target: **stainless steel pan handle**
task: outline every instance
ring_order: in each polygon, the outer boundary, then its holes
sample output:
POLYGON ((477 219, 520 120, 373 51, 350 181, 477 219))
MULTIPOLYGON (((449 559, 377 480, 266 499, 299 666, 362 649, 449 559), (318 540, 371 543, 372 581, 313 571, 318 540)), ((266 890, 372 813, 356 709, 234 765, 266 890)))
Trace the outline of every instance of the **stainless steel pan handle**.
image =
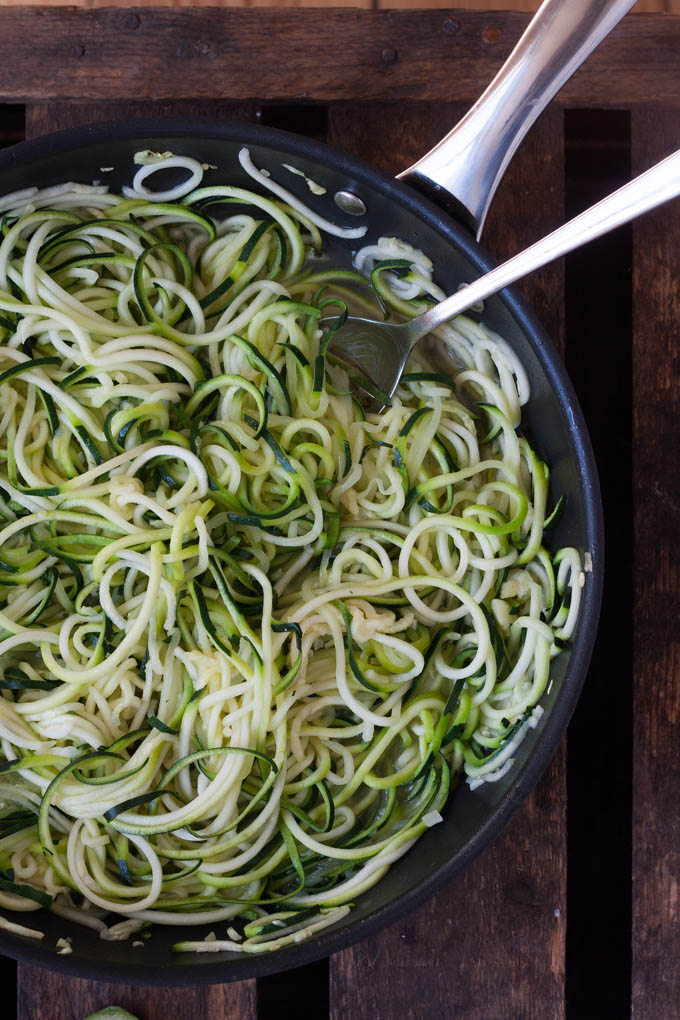
POLYGON ((421 191, 436 197, 444 205, 447 192, 454 200, 455 207, 480 237, 491 200, 513 154, 532 124, 573 73, 621 19, 635 4, 636 0, 545 0, 505 63, 484 93, 452 131, 424 156, 398 176, 421 191))

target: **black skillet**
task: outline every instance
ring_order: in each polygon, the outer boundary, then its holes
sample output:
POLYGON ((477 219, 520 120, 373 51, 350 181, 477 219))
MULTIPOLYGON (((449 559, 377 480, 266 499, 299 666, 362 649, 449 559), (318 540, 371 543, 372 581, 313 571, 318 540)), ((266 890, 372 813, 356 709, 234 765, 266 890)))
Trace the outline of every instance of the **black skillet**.
MULTIPOLYGON (((347 919, 300 944, 257 957, 233 954, 172 954, 171 945, 180 939, 203 939, 209 927, 156 928, 143 949, 133 948, 131 942, 104 942, 87 929, 46 912, 5 916, 46 932, 41 942, 0 932, 0 952, 18 959, 85 978, 135 984, 197 984, 252 978, 305 964, 337 951, 373 933, 415 907, 460 872, 498 835, 536 784, 555 751, 579 697, 595 639, 603 579, 603 521, 598 481, 589 437, 574 391, 555 349, 519 296, 510 288, 486 302, 483 320, 512 344, 528 373, 532 394, 522 424, 551 468, 551 493, 567 496, 567 511, 552 535, 553 549, 570 544, 591 555, 593 569, 587 575, 576 633, 568 648, 552 663, 552 683, 542 703, 546 711, 536 729, 528 734, 518 750, 514 767, 499 782, 482 786, 473 793, 463 783, 449 802, 443 822, 426 833, 374 888, 363 895, 347 919), (57 955, 56 940, 72 937, 72 954, 57 955)), ((515 146, 537 114, 535 107, 518 118, 484 190, 452 200, 437 178, 437 149, 429 181, 418 170, 410 173, 410 181, 464 215, 465 227, 410 187, 332 149, 287 133, 250 125, 158 121, 81 127, 17 145, 0 153, 0 196, 30 186, 45 186, 69 180, 88 182, 103 178, 113 190, 131 182, 134 153, 145 148, 190 155, 219 169, 207 171, 204 182, 252 186, 237 160, 238 149, 248 146, 256 166, 264 168, 328 219, 354 226, 366 224, 366 242, 385 235, 398 237, 426 252, 434 261, 437 281, 448 293, 493 266, 467 228, 483 221, 490 197, 515 146), (324 196, 310 196, 303 178, 281 169, 285 162, 326 188, 324 196), (366 210, 358 217, 341 212, 337 204, 366 210)), ((578 42, 570 41, 570 72, 632 4, 629 0, 551 0, 547 6, 558 12, 576 4, 610 14, 608 23, 581 26, 578 42)), ((333 255, 349 266, 353 242, 340 241, 333 255)), ((567 78, 555 73, 550 90, 543 89, 542 104, 567 78)), ((564 47, 557 59, 565 61, 564 47)))
MULTIPOLYGON (((573 710, 583 682, 595 636, 601 593, 603 558, 602 512, 596 471, 586 427, 576 397, 556 351, 520 298, 509 289, 486 303, 483 320, 512 344, 529 374, 532 395, 522 421, 551 468, 551 492, 567 496, 567 511, 552 536, 553 549, 568 544, 591 553, 594 570, 587 575, 578 627, 569 647, 552 664, 552 685, 543 702, 546 712, 536 730, 529 733, 520 747, 513 769, 498 783, 486 785, 471 793, 463 783, 451 800, 443 822, 428 832, 376 887, 362 896, 347 920, 305 942, 269 955, 251 957, 232 954, 173 955, 170 946, 180 938, 203 938, 210 928, 157 928, 143 949, 99 940, 91 931, 47 913, 6 916, 46 931, 42 942, 0 933, 0 953, 83 977, 122 982, 172 984, 241 980, 300 965, 336 951, 372 933, 413 908, 465 867, 494 839, 529 794, 552 757, 573 710), (72 955, 57 956, 56 939, 70 934, 74 942, 72 955)), ((115 166, 104 178, 115 189, 131 180, 134 153, 142 148, 188 154, 219 168, 203 180, 251 186, 236 157, 240 146, 247 145, 257 166, 268 170, 309 201, 310 197, 303 180, 281 169, 281 163, 292 164, 327 189, 326 195, 313 199, 314 209, 337 222, 343 219, 332 199, 338 191, 348 191, 363 201, 367 212, 351 222, 367 224, 367 239, 394 235, 425 251, 434 261, 438 281, 448 292, 492 267, 490 261, 468 232, 406 186, 323 146, 283 132, 243 124, 140 123, 133 125, 105 125, 62 132, 0 152, 0 195, 31 185, 43 186, 67 180, 91 181, 103 177, 100 168, 115 166)), ((352 242, 340 242, 337 255, 349 263, 352 242)))

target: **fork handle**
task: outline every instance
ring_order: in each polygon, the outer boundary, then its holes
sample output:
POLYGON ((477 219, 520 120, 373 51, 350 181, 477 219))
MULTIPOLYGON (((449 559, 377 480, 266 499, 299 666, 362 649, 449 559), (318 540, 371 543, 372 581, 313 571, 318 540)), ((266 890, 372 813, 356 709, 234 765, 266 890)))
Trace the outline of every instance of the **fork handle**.
POLYGON ((513 154, 534 121, 580 65, 630 9, 637 0, 545 0, 503 66, 484 93, 452 131, 424 156, 397 176, 444 205, 453 205, 454 211, 476 229, 479 239, 491 200, 513 154))
POLYGON ((486 298, 542 266, 652 209, 680 195, 680 149, 601 201, 583 212, 525 250, 407 323, 408 345, 410 349, 426 334, 477 302, 486 298))

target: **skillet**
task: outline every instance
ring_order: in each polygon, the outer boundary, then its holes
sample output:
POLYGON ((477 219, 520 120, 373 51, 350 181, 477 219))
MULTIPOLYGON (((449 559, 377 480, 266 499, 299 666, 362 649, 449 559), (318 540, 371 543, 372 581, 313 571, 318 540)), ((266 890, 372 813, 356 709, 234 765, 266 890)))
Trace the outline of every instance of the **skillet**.
MULTIPOLYGON (((483 320, 511 343, 528 373, 532 394, 522 421, 542 457, 551 465, 551 492, 567 496, 567 511, 553 534, 554 548, 569 544, 592 555, 593 570, 587 577, 578 626, 570 647, 552 663, 552 687, 544 700, 545 714, 536 730, 529 733, 518 750, 514 768, 498 783, 488 784, 472 793, 462 786, 453 797, 443 823, 423 835, 415 847, 371 890, 361 897, 348 922, 326 930, 312 940, 260 957, 239 957, 234 954, 171 955, 170 947, 178 938, 177 930, 158 928, 142 952, 128 942, 111 944, 92 937, 91 932, 51 915, 31 915, 31 924, 47 933, 42 943, 0 934, 0 951, 34 963, 101 980, 167 984, 237 980, 299 965, 336 951, 371 933, 411 909, 469 864, 497 835, 531 791, 552 756, 574 708, 584 678, 595 635, 601 593, 603 558, 602 511, 592 450, 578 402, 555 349, 523 302, 511 289, 488 301, 483 320), (57 937, 73 936, 73 954, 59 958, 54 948, 57 937)), ((339 191, 350 191, 366 205, 367 239, 394 235, 425 251, 433 260, 438 281, 447 291, 491 268, 491 261, 466 230, 406 186, 321 145, 281 132, 250 125, 141 122, 134 125, 103 125, 59 133, 0 153, 0 193, 6 193, 28 184, 42 186, 70 179, 89 181, 101 177, 100 166, 116 166, 105 178, 116 189, 129 180, 135 152, 142 148, 188 154, 219 168, 206 174, 206 183, 225 181, 248 188, 249 180, 238 166, 237 151, 246 144, 256 164, 281 179, 283 162, 296 167, 328 190, 313 206, 323 215, 340 221, 332 196, 339 191)), ((350 262, 352 242, 339 242, 334 256, 350 262)), ((183 929, 181 938, 203 938, 209 929, 183 929)))
MULTIPOLYGON (((524 410, 523 426, 550 467, 552 495, 565 494, 568 509, 552 535, 553 548, 570 544, 591 555, 593 568, 587 575, 577 629, 569 647, 552 663, 551 684, 542 702, 546 711, 536 729, 529 732, 518 750, 514 767, 499 781, 472 792, 462 784, 449 803, 443 822, 426 833, 374 888, 362 895, 348 918, 297 945, 257 957, 228 954, 173 954, 170 946, 179 939, 204 939, 209 926, 177 929, 158 927, 142 952, 128 942, 112 943, 92 937, 92 932, 48 913, 30 914, 30 924, 46 932, 41 943, 0 932, 0 952, 34 964, 97 980, 167 985, 209 983, 256 977, 304 964, 337 951, 373 933, 415 907, 469 865, 502 830, 536 784, 557 747, 580 694, 595 638, 603 578, 603 522, 598 480, 590 442, 578 401, 555 349, 519 296, 510 288, 488 301, 482 319, 513 346, 528 373, 532 396, 524 410), (57 956, 56 939, 72 936, 73 954, 57 956)), ((437 281, 448 293, 492 267, 490 259, 471 235, 469 225, 480 225, 508 156, 473 200, 462 200, 465 227, 410 187, 321 144, 257 125, 143 121, 137 123, 89 126, 57 133, 0 152, 0 193, 72 180, 88 182, 103 178, 101 167, 114 167, 104 178, 115 191, 131 180, 134 153, 144 148, 190 155, 218 168, 205 173, 204 184, 226 182, 245 187, 253 186, 236 159, 240 148, 247 145, 254 162, 309 204, 310 196, 303 177, 289 175, 281 166, 288 163, 327 190, 312 201, 316 212, 338 223, 367 226, 364 244, 383 235, 395 236, 426 252, 434 262, 437 281), (340 193, 350 193, 366 211, 358 218, 340 212, 333 199, 340 193)), ((436 166, 430 179, 417 164, 408 175, 425 191, 442 199, 436 166)), ((338 241, 332 256, 349 266, 353 241, 338 241)), ((527 128, 526 117, 513 138, 521 137, 527 128)), ((6 914, 20 924, 27 916, 6 914)))

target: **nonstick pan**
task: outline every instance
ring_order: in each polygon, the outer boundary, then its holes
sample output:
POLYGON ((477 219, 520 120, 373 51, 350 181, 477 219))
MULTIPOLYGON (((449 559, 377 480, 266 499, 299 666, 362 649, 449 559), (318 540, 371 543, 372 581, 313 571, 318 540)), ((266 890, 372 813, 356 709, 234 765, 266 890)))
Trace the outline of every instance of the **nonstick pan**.
MULTIPOLYGON (((581 61, 633 4, 630 0, 548 0, 491 87, 450 136, 402 176, 410 187, 323 145, 256 125, 156 121, 82 127, 18 145, 0 153, 0 195, 31 186, 45 186, 70 180, 86 182, 104 178, 115 191, 132 180, 134 154, 142 148, 186 154, 218 168, 207 172, 203 182, 253 186, 236 158, 240 147, 247 146, 254 161, 329 220, 368 228, 362 243, 393 235, 426 252, 434 261, 437 282, 448 292, 491 268, 491 261, 472 236, 481 230, 491 197, 509 159, 536 116, 581 61), (304 179, 281 168, 286 163, 325 188, 324 195, 311 198, 304 179)), ((603 525, 598 481, 590 443, 578 402, 556 351, 518 295, 510 288, 487 302, 482 319, 512 344, 529 374, 532 396, 523 416, 523 426, 550 467, 552 492, 567 497, 567 511, 553 533, 554 549, 568 544, 590 554, 593 569, 587 573, 577 629, 569 647, 553 662, 549 689, 542 702, 545 712, 537 728, 529 732, 517 752, 514 767, 499 781, 471 792, 463 783, 450 800, 443 822, 426 833, 374 888, 362 895, 347 919, 300 944, 258 957, 229 954, 172 954, 171 945, 179 939, 203 939, 210 928, 156 928, 142 952, 129 942, 104 942, 87 929, 51 914, 30 914, 30 924, 46 932, 41 942, 0 932, 0 952, 42 966, 97 980, 170 985, 221 982, 255 977, 311 962, 364 938, 413 908, 466 867, 496 837, 529 794, 552 757, 575 706, 585 676, 596 632, 603 578, 603 525), (56 941, 70 935, 73 953, 57 956, 56 941)), ((353 241, 334 241, 333 259, 349 266, 353 241)), ((21 924, 27 916, 6 914, 21 924)))
MULTIPOLYGON (((514 767, 502 780, 471 792, 463 783, 449 802, 443 823, 428 831, 373 889, 362 895, 347 920, 309 940, 264 956, 242 957, 235 954, 172 954, 171 945, 180 938, 205 938, 209 926, 178 929, 158 927, 141 952, 128 942, 108 943, 93 936, 91 931, 51 914, 30 914, 30 924, 46 932, 42 943, 0 932, 0 952, 46 967, 100 980, 141 983, 181 984, 239 980, 298 966, 338 950, 370 934, 417 905, 463 869, 496 837, 539 779, 556 748, 577 701, 592 650, 599 612, 603 567, 602 509, 592 450, 578 402, 555 349, 519 296, 509 289, 487 302, 482 319, 511 343, 527 370, 533 392, 522 423, 551 469, 552 493, 567 496, 567 511, 554 532, 554 548, 570 544, 591 555, 593 569, 587 575, 578 627, 569 647, 553 662, 551 686, 543 701, 545 714, 519 747, 514 767), (57 956, 56 939, 71 935, 74 949, 69 956, 57 956)), ((247 187, 252 184, 238 165, 237 152, 245 144, 258 167, 264 167, 308 202, 310 197, 303 178, 288 174, 281 165, 290 164, 327 189, 325 195, 313 199, 315 210, 337 222, 353 220, 339 212, 333 197, 349 191, 367 211, 351 222, 367 225, 366 240, 394 235, 425 251, 434 261, 438 281, 448 292, 492 267, 489 259, 466 228, 405 185, 320 144, 282 132, 251 125, 142 122, 134 125, 99 125, 59 133, 0 152, 0 195, 31 185, 44 186, 68 180, 88 182, 102 177, 101 167, 114 167, 105 180, 115 189, 130 181, 135 151, 145 148, 191 155, 219 169, 207 172, 205 183, 228 182, 247 187)), ((333 256, 349 265, 352 241, 339 242, 333 256)), ((27 916, 6 914, 21 923, 27 916)))

